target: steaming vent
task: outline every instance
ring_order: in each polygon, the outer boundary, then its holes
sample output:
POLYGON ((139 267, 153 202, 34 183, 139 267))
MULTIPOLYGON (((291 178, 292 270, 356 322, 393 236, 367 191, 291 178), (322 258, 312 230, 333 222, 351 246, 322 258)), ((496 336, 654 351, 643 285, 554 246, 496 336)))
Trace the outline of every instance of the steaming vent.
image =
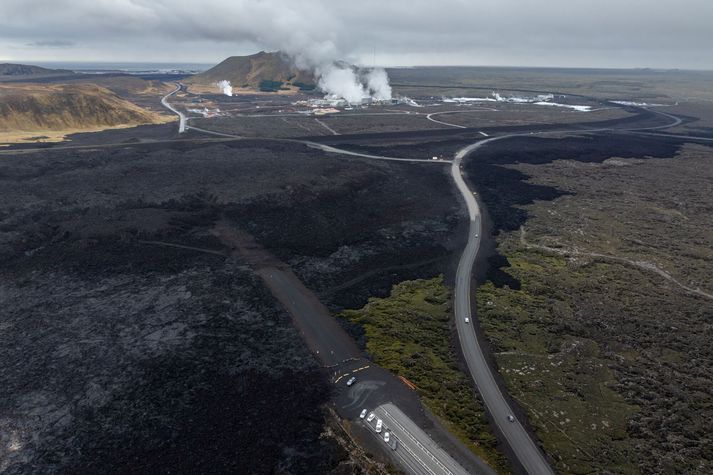
POLYGON ((224 80, 222 80, 217 83, 217 85, 221 93, 228 96, 233 96, 233 89, 231 84, 230 81, 224 80))

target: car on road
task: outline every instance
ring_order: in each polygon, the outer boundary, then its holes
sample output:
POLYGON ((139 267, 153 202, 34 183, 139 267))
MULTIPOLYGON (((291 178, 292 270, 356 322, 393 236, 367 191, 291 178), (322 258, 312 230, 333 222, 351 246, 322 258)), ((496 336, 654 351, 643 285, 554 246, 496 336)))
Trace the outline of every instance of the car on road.
POLYGON ((465 323, 469 323, 470 321, 469 317, 465 317, 464 319, 465 323))
POLYGON ((384 441, 385 443, 389 443, 390 439, 390 434, 388 431, 384 433, 384 441))
POLYGON ((363 409, 360 414, 360 419, 364 419, 365 418, 367 413, 367 409, 363 409))
POLYGON ((515 420, 514 416, 510 414, 510 415, 507 416, 508 421, 512 423, 516 421, 515 420))
POLYGON ((479 236, 479 234, 477 233, 475 233, 475 238, 478 238, 479 236))
POLYGON ((356 377, 352 376, 347 382, 347 386, 349 386, 353 385, 356 381, 356 377))
POLYGON ((377 433, 381 433, 383 425, 383 421, 380 419, 378 419, 376 425, 376 429, 375 429, 377 433))
POLYGON ((370 422, 376 417, 374 413, 370 413, 367 419, 366 418, 367 422, 370 422))

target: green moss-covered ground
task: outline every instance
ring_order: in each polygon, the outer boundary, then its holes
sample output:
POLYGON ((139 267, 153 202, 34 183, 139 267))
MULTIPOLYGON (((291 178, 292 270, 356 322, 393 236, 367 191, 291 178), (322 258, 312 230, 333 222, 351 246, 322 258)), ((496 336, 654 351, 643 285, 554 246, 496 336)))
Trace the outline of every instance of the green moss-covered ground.
POLYGON ((627 423, 638 407, 626 403, 625 399, 611 387, 617 382, 599 343, 568 327, 568 322, 575 324, 575 309, 566 289, 586 287, 594 269, 584 271, 568 268, 565 259, 530 251, 514 251, 508 254, 511 267, 508 271, 522 282, 522 289, 496 288, 490 282, 477 289, 478 318, 492 346, 501 372, 511 393, 527 411, 532 425, 561 473, 583 474, 594 473, 638 473, 634 448, 627 437, 627 423))
POLYGON ((449 320, 451 311, 449 290, 444 284, 442 276, 429 280, 408 281, 395 285, 389 298, 372 298, 363 309, 346 311, 341 314, 342 318, 362 326, 367 338, 367 349, 376 363, 407 379, 416 385, 423 402, 444 424, 476 453, 501 472, 508 472, 508 464, 503 455, 496 450, 496 439, 490 431, 482 404, 474 395, 466 375, 459 369, 456 357, 451 345, 449 320))

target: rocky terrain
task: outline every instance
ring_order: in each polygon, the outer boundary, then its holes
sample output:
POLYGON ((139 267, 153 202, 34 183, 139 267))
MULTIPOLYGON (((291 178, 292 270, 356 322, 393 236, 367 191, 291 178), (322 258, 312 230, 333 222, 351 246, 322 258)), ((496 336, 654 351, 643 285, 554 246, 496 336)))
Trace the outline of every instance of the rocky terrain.
POLYGON ((713 421, 709 403, 712 395, 706 376, 710 371, 709 320, 713 306, 713 282, 711 278, 710 203, 711 148, 663 139, 606 136, 601 138, 517 139, 492 145, 469 164, 469 175, 487 206, 500 249, 486 283, 478 291, 478 316, 508 388, 524 410, 558 469, 567 473, 615 472, 620 473, 708 473, 711 467, 710 438, 705 430, 713 421))
POLYGON ((48 151, 41 154, 3 155, 0 178, 4 192, 0 200, 0 292, 4 305, 1 315, 0 359, 3 384, 0 390, 0 445, 3 451, 2 470, 8 473, 126 471, 142 473, 194 471, 210 466, 212 472, 251 473, 349 473, 367 468, 363 460, 357 466, 322 410, 330 395, 324 376, 285 315, 245 265, 215 238, 212 230, 217 219, 229 220, 291 263, 312 287, 331 294, 333 305, 358 304, 374 293, 387 293, 394 282, 442 269, 450 251, 444 246, 457 210, 443 169, 344 161, 289 144, 244 142, 228 144, 190 144, 130 146, 114 149, 48 151))
MULTIPOLYGON (((469 395, 450 325, 449 283, 466 233, 460 202, 443 163, 420 164, 372 161, 325 154, 294 142, 263 140, 222 141, 191 130, 176 141, 175 126, 149 126, 77 135, 61 147, 45 143, 43 152, 11 147, 0 154, 0 330, 0 472, 122 472, 143 473, 197 471, 268 473, 359 473, 384 469, 351 444, 342 426, 325 407, 331 396, 324 374, 277 303, 227 242, 216 239, 216 223, 226 223, 290 266, 373 358, 412 381, 432 412, 475 451, 508 470, 476 398, 465 402, 469 395), (449 383, 443 391, 433 376, 449 383)), ((516 138, 492 143, 464 162, 470 181, 481 200, 497 250, 484 242, 491 255, 477 298, 479 323, 504 382, 558 470, 564 473, 708 473, 710 469, 710 336, 711 294, 711 148, 677 138, 611 133, 595 136, 555 135, 516 138)), ((361 136, 335 136, 310 117, 276 123, 243 117, 196 120, 193 125, 265 136, 318 134, 353 151, 414 158, 448 157, 481 134, 447 129, 416 114, 371 118, 353 115, 323 119, 343 133, 370 132, 361 136), (394 131, 429 127, 414 135, 394 131)), ((29 100, 5 120, 72 120, 71 108, 86 121, 149 112, 169 85, 134 78, 106 76, 90 87, 82 83, 22 85, 29 100)), ((460 111, 439 118, 497 133, 528 130, 532 123, 576 123, 575 113, 507 106, 497 118, 460 111)), ((590 90, 601 96, 618 86, 623 99, 649 76, 583 81, 579 74, 530 71, 530 77, 574 93, 590 90)), ((421 95, 480 90, 500 72, 464 81, 461 68, 423 71, 422 82, 449 73, 454 86, 396 86, 421 95)), ((711 122, 708 105, 685 102, 667 109, 685 117, 675 134, 708 134, 711 122)), ((290 97, 256 93, 224 99, 235 107, 278 108, 290 97)), ((652 112, 638 117, 606 107, 590 116, 644 127, 659 120, 652 112)), ((667 100, 670 84, 663 80, 640 97, 667 100)), ((273 78, 277 71, 258 64, 249 70, 273 78)), ((691 96, 704 93, 688 75, 691 96)), ((416 72, 399 72, 404 83, 416 72)))

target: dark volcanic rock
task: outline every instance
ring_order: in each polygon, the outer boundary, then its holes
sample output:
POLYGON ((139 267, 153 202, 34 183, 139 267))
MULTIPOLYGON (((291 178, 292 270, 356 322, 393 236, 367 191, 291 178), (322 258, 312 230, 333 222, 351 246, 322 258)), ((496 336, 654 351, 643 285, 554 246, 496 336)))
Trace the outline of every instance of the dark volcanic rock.
POLYGON ((235 258, 211 233, 217 220, 229 220, 291 264, 312 289, 328 294, 334 305, 357 305, 374 292, 385 292, 404 275, 416 277, 442 272, 459 204, 451 192, 448 176, 439 168, 335 160, 295 144, 244 142, 229 144, 128 145, 121 149, 46 151, 32 155, 4 156, 0 168, 0 290, 0 381, 0 447, 8 448, 0 469, 9 473, 44 472, 113 472, 350 473, 359 468, 345 462, 350 457, 332 437, 321 437, 325 423, 323 408, 330 396, 327 380, 283 311, 246 266, 235 258))
MULTIPOLYGON (((285 316, 251 273, 232 261, 210 256, 211 265, 180 250, 175 262, 160 269, 138 267, 134 273, 116 273, 85 280, 63 272, 20 274, 16 284, 3 282, 2 291, 6 305, 3 320, 3 383, 0 407, 3 441, 15 449, 3 464, 10 473, 33 471, 61 471, 192 472, 208 467, 213 472, 235 472, 244 467, 264 467, 266 474, 282 465, 291 470, 330 462, 319 455, 328 443, 319 441, 324 419, 319 408, 329 396, 323 376, 285 316)), ((124 250, 123 258, 138 260, 147 257, 141 251, 130 257, 124 250)))

